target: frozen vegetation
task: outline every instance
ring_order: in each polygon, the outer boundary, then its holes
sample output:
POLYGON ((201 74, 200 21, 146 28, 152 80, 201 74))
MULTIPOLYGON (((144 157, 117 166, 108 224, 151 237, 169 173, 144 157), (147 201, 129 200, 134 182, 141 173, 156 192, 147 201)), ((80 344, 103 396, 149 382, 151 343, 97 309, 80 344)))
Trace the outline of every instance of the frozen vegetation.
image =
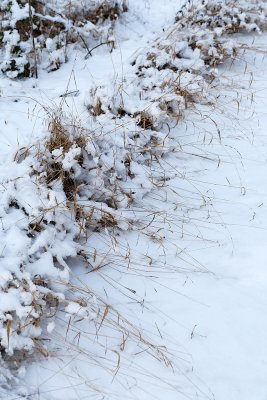
POLYGON ((119 1, 111 0, 2 0, 0 4, 1 134, 0 193, 0 255, 0 381, 2 398, 55 399, 171 399, 266 400, 267 386, 264 380, 267 370, 266 339, 267 325, 265 316, 267 275, 262 265, 264 243, 260 232, 266 233, 265 188, 266 113, 267 97, 266 27, 267 3, 262 0, 158 0, 119 1), (251 251, 241 243, 245 236, 251 238, 251 251), (251 361, 252 371, 245 370, 251 361))

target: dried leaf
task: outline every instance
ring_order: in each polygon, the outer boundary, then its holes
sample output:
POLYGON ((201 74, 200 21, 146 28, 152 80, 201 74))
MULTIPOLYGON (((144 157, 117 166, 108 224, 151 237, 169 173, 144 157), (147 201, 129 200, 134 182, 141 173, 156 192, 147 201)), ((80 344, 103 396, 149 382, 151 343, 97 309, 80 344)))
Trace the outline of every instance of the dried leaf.
POLYGON ((11 320, 8 320, 7 323, 7 332, 8 346, 9 347, 10 336, 11 330, 11 320))

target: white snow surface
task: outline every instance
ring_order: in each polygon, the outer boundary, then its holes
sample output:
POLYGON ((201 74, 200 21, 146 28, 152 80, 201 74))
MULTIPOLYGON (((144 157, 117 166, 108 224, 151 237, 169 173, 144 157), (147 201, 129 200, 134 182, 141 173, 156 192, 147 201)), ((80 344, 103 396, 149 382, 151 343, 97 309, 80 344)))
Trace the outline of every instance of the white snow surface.
MULTIPOLYGON (((153 241, 135 232, 126 232, 115 241, 100 232, 89 238, 88 250, 96 250, 95 265, 105 266, 90 274, 79 261, 66 264, 59 254, 53 254, 61 265, 55 277, 55 292, 60 292, 59 275, 81 289, 77 296, 90 296, 90 302, 97 311, 99 298, 103 298, 110 306, 97 333, 92 325, 96 314, 71 301, 59 316, 52 315, 47 320, 47 337, 55 343, 53 354, 34 361, 19 371, 20 379, 12 392, 2 389, 3 398, 55 399, 136 399, 140 400, 165 399, 267 400, 267 280, 266 261, 267 217, 267 186, 264 179, 267 174, 267 61, 263 53, 267 51, 267 34, 259 36, 236 35, 232 39, 251 49, 244 51, 234 63, 228 62, 217 70, 222 82, 217 105, 223 113, 199 108, 202 113, 190 113, 189 119, 172 128, 186 150, 185 154, 172 158, 167 175, 178 169, 181 178, 172 180, 172 189, 178 192, 169 198, 151 198, 143 205, 148 208, 150 203, 165 211, 169 230, 161 232, 161 221, 157 221, 161 240, 153 241), (174 367, 164 365, 148 355, 150 349, 139 346, 132 340, 116 348, 119 335, 104 323, 112 312, 114 306, 130 323, 140 328, 155 343, 168 348, 174 367), (188 224, 186 215, 180 216, 184 201, 193 206, 188 224), (114 259, 111 265, 105 265, 105 256, 111 247, 114 259), (99 297, 91 296, 91 287, 99 297), (222 139, 218 141, 218 128, 222 139)), ((11 171, 10 166, 18 148, 29 147, 48 133, 44 124, 45 112, 41 105, 56 108, 65 92, 79 91, 78 96, 66 98, 68 109, 83 121, 88 119, 85 109, 91 88, 122 79, 130 74, 130 62, 142 48, 159 36, 161 31, 170 25, 183 1, 171 0, 129 0, 129 11, 117 24, 115 32, 117 47, 111 54, 101 47, 88 60, 78 51, 57 71, 50 74, 41 70, 39 80, 13 81, 2 75, 0 79, 1 179, 22 176, 21 200, 26 208, 41 202, 29 176, 30 165, 20 164, 11 171)), ((22 256, 28 236, 21 233, 25 224, 21 210, 14 209, 5 219, 9 234, 1 233, 1 250, 5 260, 0 272, 1 287, 9 280, 19 261, 11 256, 15 253, 22 256)), ((28 308, 32 300, 24 291, 19 294, 15 291, 1 294, 1 312, 16 310, 17 315, 26 316, 33 311, 28 308)), ((40 236, 31 254, 48 242, 71 257, 76 254, 76 246, 71 246, 72 230, 59 239, 51 227, 49 238, 40 236)), ((45 270, 50 278, 55 273, 51 259, 45 254, 30 267, 38 274, 45 270)), ((5 329, 0 333, 2 340, 9 341, 12 355, 12 340, 21 340, 21 347, 27 346, 28 338, 11 338, 5 329)), ((63 159, 65 169, 71 169, 77 149, 73 147, 63 159)), ((136 93, 128 93, 127 108, 136 107, 131 101, 136 93)), ((138 184, 143 178, 137 165, 134 171, 138 184)), ((33 336, 37 338, 42 334, 36 326, 33 336)))

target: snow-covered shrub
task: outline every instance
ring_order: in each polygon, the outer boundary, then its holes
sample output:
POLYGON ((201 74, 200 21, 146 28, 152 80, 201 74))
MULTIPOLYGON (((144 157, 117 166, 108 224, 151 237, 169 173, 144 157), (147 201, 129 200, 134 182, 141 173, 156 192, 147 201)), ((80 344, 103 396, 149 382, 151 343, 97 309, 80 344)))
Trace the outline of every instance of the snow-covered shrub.
POLYGON ((218 0, 189 0, 177 15, 175 23, 162 33, 154 43, 150 43, 146 49, 141 49, 132 59, 132 76, 128 76, 124 81, 123 91, 119 89, 119 84, 114 83, 114 88, 100 87, 92 91, 91 98, 88 102, 89 109, 94 109, 97 101, 102 107, 98 119, 103 125, 105 117, 112 114, 121 119, 127 125, 129 118, 135 118, 137 122, 141 120, 144 113, 155 129, 159 130, 163 124, 174 119, 180 121, 189 105, 199 104, 208 104, 214 101, 211 89, 216 80, 216 67, 228 58, 234 58, 238 51, 237 40, 230 37, 232 33, 253 32, 260 33, 266 26, 267 7, 265 2, 258 0, 252 2, 244 0, 218 0))
POLYGON ((62 63, 66 62, 68 58, 68 49, 78 43, 88 50, 101 41, 113 44, 114 40, 112 34, 114 23, 121 13, 127 9, 124 1, 106 0, 73 1, 65 0, 50 1, 38 0, 3 0, 0 6, 0 15, 2 36, 1 41, 1 70, 11 78, 29 77, 33 75, 37 76, 38 65, 50 71, 58 69, 62 63))
POLYGON ((206 65, 214 66, 224 61, 225 58, 234 56, 237 49, 234 41, 229 40, 229 35, 226 39, 223 35, 244 32, 254 32, 259 33, 266 28, 266 16, 267 10, 266 3, 260 0, 246 1, 248 0, 203 0, 201 5, 196 1, 188 0, 176 16, 176 29, 183 30, 188 36, 187 40, 189 49, 195 51, 197 48, 200 52, 200 56, 204 61, 206 65))
MULTIPOLYGON (((242 1, 215 2, 207 0, 188 4, 172 26, 157 40, 135 55, 132 62, 132 74, 123 81, 110 86, 97 87, 91 92, 86 105, 92 118, 90 126, 81 124, 59 110, 51 114, 47 142, 34 144, 30 149, 19 149, 13 160, 9 160, 0 167, 1 198, 0 205, 1 226, 0 235, 1 246, 0 291, 0 329, 1 363, 9 368, 2 375, 2 383, 8 383, 12 375, 12 366, 18 371, 25 354, 38 351, 44 354, 48 351, 39 337, 48 318, 60 309, 83 314, 97 310, 79 299, 68 298, 65 290, 69 285, 70 260, 79 256, 92 265, 92 256, 87 251, 87 237, 99 231, 106 235, 132 229, 150 233, 150 223, 144 212, 138 220, 134 211, 143 209, 145 199, 152 193, 160 194, 166 184, 177 173, 169 168, 167 173, 163 163, 173 151, 177 151, 177 139, 170 135, 170 123, 174 126, 184 117, 189 106, 196 104, 209 104, 214 101, 212 86, 216 77, 213 67, 226 58, 235 55, 236 47, 227 34, 245 29, 259 31, 265 22, 262 15, 263 6, 261 2, 249 3, 242 1), (231 4, 235 4, 241 22, 229 23, 229 8, 231 4), (228 28, 221 27, 223 20, 228 28)), ((23 75, 32 65, 26 67, 32 49, 29 36, 22 40, 16 22, 27 20, 21 14, 26 8, 14 1, 2 3, 2 10, 9 11, 11 19, 4 33, 7 69, 8 58, 18 43, 26 52, 18 50, 14 71, 10 68, 9 77, 23 75), (12 19, 17 11, 19 18, 12 19)), ((44 38, 36 34, 36 48, 41 51, 43 42, 46 53, 61 36, 61 28, 52 26, 56 33, 44 38)), ((83 25, 83 36, 88 22, 77 22, 76 10, 70 9, 71 28, 83 25)), ((48 20, 66 26, 66 14, 62 20, 52 12, 48 20)), ((33 15, 39 18, 40 11, 36 6, 33 15)), ((56 50, 63 51, 62 41, 56 50)), ((41 7, 50 7, 48 3, 41 7)))
MULTIPOLYGON (((2 223, 1 236, 0 285, 1 289, 0 324, 1 364, 8 363, 9 371, 16 370, 25 359, 25 354, 30 354, 33 348, 37 349, 41 354, 45 354, 45 350, 39 338, 41 331, 41 319, 53 315, 61 304, 66 305, 64 298, 64 282, 68 282, 68 266, 64 260, 65 254, 71 257, 77 254, 75 239, 77 232, 77 227, 70 224, 68 229, 66 225, 69 216, 63 206, 58 205, 58 212, 54 216, 54 210, 57 200, 60 204, 61 199, 52 192, 39 185, 34 174, 35 161, 32 156, 24 160, 24 150, 15 155, 15 161, 7 160, 6 164, 1 166, 0 174, 2 183, 0 211, 2 223), (55 218, 61 226, 60 231, 55 223, 55 218)), ((2 368, 1 375, 2 382, 7 384, 12 375, 2 377, 2 368)))
MULTIPOLYGON (((107 236, 111 233, 134 229, 144 230, 149 225, 145 215, 139 221, 134 214, 135 206, 140 207, 144 196, 151 191, 156 182, 151 183, 151 165, 156 157, 160 157, 161 149, 156 147, 161 136, 156 137, 153 131, 142 139, 140 127, 139 152, 133 145, 133 139, 128 139, 110 136, 109 140, 105 133, 93 133, 80 126, 80 122, 70 119, 60 111, 50 114, 49 134, 46 142, 40 142, 27 149, 19 149, 12 160, 8 160, 0 169, 1 193, 0 211, 1 221, 0 239, 2 248, 0 264, 0 327, 1 361, 8 371, 13 365, 14 373, 1 377, 6 385, 21 370, 17 369, 25 359, 25 354, 36 354, 49 355, 49 350, 40 337, 53 315, 61 310, 71 314, 71 309, 77 315, 95 315, 95 324, 101 323, 101 314, 98 323, 99 307, 104 307, 104 302, 92 303, 67 295, 70 273, 69 260, 80 257, 89 265, 94 265, 93 255, 88 251, 88 237, 95 232, 104 232, 107 236)), ((138 130, 133 127, 132 131, 138 136, 138 130)))

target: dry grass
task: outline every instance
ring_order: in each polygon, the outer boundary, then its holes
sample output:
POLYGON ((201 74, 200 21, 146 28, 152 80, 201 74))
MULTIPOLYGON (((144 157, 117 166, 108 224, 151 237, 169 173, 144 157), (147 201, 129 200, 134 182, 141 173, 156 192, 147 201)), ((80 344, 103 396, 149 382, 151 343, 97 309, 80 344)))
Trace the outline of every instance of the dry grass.
POLYGON ((120 7, 119 3, 111 4, 109 0, 105 0, 99 4, 96 8, 89 11, 83 11, 79 10, 78 13, 75 9, 73 10, 66 8, 66 15, 69 19, 73 21, 74 24, 78 23, 82 21, 89 21, 95 24, 102 23, 108 20, 112 21, 116 21, 122 12, 127 12, 128 8, 125 0, 120 7))
MULTIPOLYGON (((143 255, 146 260, 143 264, 129 255, 122 256, 117 250, 120 246, 120 221, 116 212, 119 206, 115 195, 105 201, 108 209, 95 205, 83 205, 79 198, 79 193, 87 183, 82 176, 77 178, 72 170, 65 170, 62 159, 73 147, 81 150, 76 159, 78 165, 86 171, 84 157, 90 156, 86 146, 95 132, 90 132, 82 127, 73 117, 65 118, 62 107, 54 113, 49 109, 48 137, 46 143, 27 149, 23 148, 15 155, 15 161, 22 162, 33 154, 38 163, 39 170, 33 170, 37 186, 49 188, 56 183, 62 186, 66 201, 55 206, 52 210, 55 215, 64 209, 69 212, 71 223, 79 225, 78 233, 74 239, 78 244, 85 243, 74 262, 82 262, 88 274, 93 273, 101 277, 106 287, 112 286, 130 301, 143 306, 146 300, 131 296, 137 294, 133 289, 120 286, 120 282, 106 278, 105 267, 126 274, 135 274, 139 276, 158 276, 168 268, 173 273, 177 273, 177 267, 159 264, 148 254, 143 255), (96 262, 99 256, 95 248, 90 248, 90 238, 91 234, 98 234, 102 241, 110 238, 110 250, 101 254, 100 261, 96 262), (98 212, 100 217, 94 218, 98 212)), ((90 362, 95 362, 105 368, 105 361, 98 359, 99 349, 110 350, 108 340, 114 331, 120 339, 118 348, 114 351, 116 361, 110 370, 115 378, 122 367, 121 357, 128 344, 138 345, 138 354, 147 353, 170 368, 174 368, 172 361, 173 356, 165 347, 161 346, 113 305, 109 298, 98 294, 94 288, 89 288, 85 282, 57 282, 66 287, 66 300, 59 299, 49 288, 53 282, 36 274, 32 281, 38 287, 48 289, 48 294, 35 295, 32 305, 38 314, 37 318, 29 318, 27 323, 34 326, 44 326, 49 318, 55 316, 62 330, 57 331, 54 337, 63 348, 67 346, 76 354, 84 353, 90 362), (65 308, 68 301, 73 301, 93 316, 90 320, 90 331, 86 325, 87 318, 80 316, 70 316, 66 323, 65 308), (92 354, 79 343, 86 338, 92 349, 92 354), (105 342, 98 339, 103 335, 105 342)), ((150 195, 153 201, 157 197, 167 203, 176 197, 176 207, 172 214, 160 210, 142 209, 142 224, 137 225, 128 221, 128 230, 132 229, 143 237, 147 237, 164 251, 165 236, 168 228, 177 239, 186 237, 192 240, 203 240, 200 224, 204 224, 206 220, 194 220, 186 210, 206 207, 211 201, 208 195, 199 190, 195 182, 190 183, 192 192, 188 191, 184 195, 179 189, 171 188, 170 177, 165 175, 166 169, 174 168, 165 155, 178 153, 177 157, 191 157, 180 144, 178 139, 173 138, 171 150, 164 142, 159 142, 156 133, 160 123, 150 112, 149 107, 131 116, 121 106, 117 111, 118 118, 127 117, 135 122, 139 129, 135 134, 134 140, 143 135, 149 136, 147 146, 133 149, 141 154, 147 154, 146 165, 151 166, 151 177, 154 187, 150 195), (196 227, 197 234, 185 229, 193 223, 196 227), (155 170, 162 170, 156 180, 152 174, 155 170), (181 209, 177 217, 177 210, 181 209)), ((174 127, 188 116, 187 112, 194 107, 199 117, 201 128, 195 124, 194 129, 201 131, 206 117, 200 106, 205 105, 213 115, 218 103, 211 104, 207 103, 204 92, 191 90, 190 85, 180 85, 180 73, 177 79, 166 82, 162 88, 166 91, 159 100, 174 127), (184 109, 179 103, 170 103, 163 97, 173 92, 183 100, 184 109)), ((34 238, 47 228, 46 213, 51 211, 43 209, 39 218, 29 221, 29 237, 34 238)), ((53 344, 47 343, 49 336, 34 340, 36 353, 31 358, 54 356, 53 344)), ((12 357, 1 348, 5 362, 18 366, 30 356, 24 351, 16 352, 12 357)), ((96 118, 105 113, 100 97, 96 97, 96 102, 89 108, 89 112, 96 118)), ((199 151, 198 143, 187 146, 192 150, 196 146, 196 156, 216 160, 216 155, 210 154, 208 150, 199 151)), ((216 131, 221 140, 218 124, 214 118, 215 129, 204 132, 203 137, 211 137, 211 142, 216 131)), ((14 323, 6 323, 6 330, 22 330, 14 314, 14 323)), ((194 270, 197 261, 188 256, 186 272, 194 270)), ((129 181, 133 176, 131 169, 131 159, 129 155, 124 161, 128 171, 129 181)), ((181 182, 187 179, 176 166, 174 172, 181 182)), ((134 196, 129 193, 123 193, 128 199, 128 206, 134 205, 134 196)), ((31 289, 23 283, 14 281, 14 287, 22 287, 26 292, 31 289)), ((176 243, 179 261, 186 252, 176 243)), ((167 69, 176 72, 170 64, 164 64, 159 70, 167 69)), ((213 78, 208 77, 208 88, 213 88, 213 78)), ((20 208, 19 204, 14 201, 9 207, 20 208)), ((71 270, 71 278, 77 281, 77 277, 71 270)), ((56 218, 49 223, 56 225, 56 218)))

